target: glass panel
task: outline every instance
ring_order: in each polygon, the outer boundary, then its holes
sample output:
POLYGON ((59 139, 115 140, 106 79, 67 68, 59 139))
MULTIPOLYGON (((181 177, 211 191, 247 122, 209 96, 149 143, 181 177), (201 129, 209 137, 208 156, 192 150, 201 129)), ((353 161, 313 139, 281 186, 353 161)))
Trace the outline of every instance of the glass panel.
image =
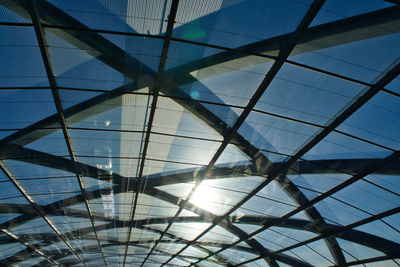
POLYGON ((262 244, 267 248, 271 250, 278 250, 295 244, 309 239, 318 236, 311 232, 306 231, 280 227, 275 227, 271 227, 256 235, 255 234, 255 239, 262 244))
POLYGON ((245 215, 262 215, 275 216, 279 217, 293 210, 297 207, 297 204, 281 189, 279 184, 274 181, 272 181, 260 191, 253 197, 247 201, 237 210, 233 214, 239 217, 239 218, 245 215))
POLYGON ((14 185, 11 181, 9 182, 2 182, 1 184, 0 197, 0 203, 6 203, 25 204, 29 204, 29 203, 26 199, 14 185))
MULTIPOLYGON (((48 86, 48 81, 41 55, 33 27, 22 27, 0 26, 0 45, 2 48, 0 51, 0 61, 8 63, 2 68, 2 72, 0 76, 1 85, 6 87, 21 86, 48 86)), ((34 112, 32 116, 36 115, 34 112)))
POLYGON ((194 223, 190 222, 188 223, 184 223, 174 222, 168 231, 168 233, 177 236, 175 237, 183 238, 187 240, 192 240, 194 239, 211 225, 210 223, 194 223))
POLYGON ((248 224, 244 223, 246 222, 246 218, 243 219, 243 216, 242 218, 238 218, 238 220, 242 220, 245 222, 241 223, 236 223, 232 224, 239 228, 246 233, 249 234, 261 228, 262 226, 263 225, 258 225, 248 224))
POLYGON ((242 1, 238 2, 212 1, 211 0, 205 1, 203 5, 196 5, 197 1, 188 0, 181 1, 176 19, 178 25, 183 25, 174 29, 173 36, 175 37, 193 41, 210 43, 223 46, 227 46, 231 48, 244 45, 290 32, 294 31, 297 25, 300 21, 308 8, 309 1, 304 4, 299 2, 279 1, 242 1), (236 18, 233 21, 232 17, 236 18))
POLYGON ((384 211, 395 208, 400 205, 400 197, 371 184, 366 182, 362 180, 360 180, 335 193, 332 197, 339 199, 353 206, 355 206, 371 214, 377 214, 384 211), (371 203, 375 203, 372 206, 371 203))
POLYGON ((350 0, 346 1, 346 5, 343 5, 334 0, 327 0, 321 10, 317 15, 312 24, 312 26, 336 20, 366 13, 371 12, 388 7, 393 6, 390 2, 379 0, 372 0, 365 3, 361 3, 356 0, 350 0))
POLYGON ((394 59, 399 57, 399 51, 394 48, 400 44, 400 39, 398 34, 386 29, 377 29, 371 26, 365 27, 372 32, 369 34, 364 34, 356 37, 344 38, 345 34, 339 34, 334 37, 328 36, 325 41, 322 38, 296 46, 296 48, 289 59, 301 63, 335 73, 367 82, 374 82, 375 78, 385 71, 387 67, 391 65, 394 59))
MULTIPOLYGON (((35 90, 0 90, 0 112, 2 115, 0 118, 0 129, 17 129, 24 128, 38 121, 56 113, 56 111, 51 91, 47 89, 39 89, 35 90)), ((28 141, 34 141, 33 139, 28 141)))
POLYGON ((28 259, 17 263, 17 266, 34 266, 34 265, 39 263, 43 261, 47 262, 47 259, 43 257, 33 257, 35 258, 28 259))
POLYGON ((292 154, 306 141, 319 130, 319 128, 291 121, 278 118, 252 111, 249 115, 245 122, 239 129, 239 133, 247 139, 257 148, 287 154, 292 154))
POLYGON ((224 244, 228 244, 232 243, 238 239, 238 238, 234 233, 227 230, 217 225, 216 225, 209 231, 199 239, 199 242, 208 242, 224 244))
POLYGON ((230 260, 237 264, 257 257, 257 255, 249 252, 235 249, 230 248, 225 250, 220 253, 221 254, 230 260))
MULTIPOLYGON (((394 193, 399 195, 400 193, 400 181, 399 176, 394 174, 392 175, 382 175, 376 174, 374 173, 373 175, 369 175, 363 178, 367 181, 375 185, 380 186, 394 193)), ((384 169, 385 168, 381 169, 383 171, 384 169)))
POLYGON ((5 259, 27 248, 23 245, 19 243, 10 243, 8 244, 1 244, 0 247, 0 259, 5 259))
POLYGON ((3 22, 30 23, 30 17, 29 13, 25 10, 19 8, 19 5, 13 2, 5 1, 4 0, 0 6, 0 13, 2 14, 1 21, 3 22))
POLYGON ((329 197, 324 199, 325 200, 320 201, 314 205, 326 221, 334 224, 345 225, 364 219, 370 216, 367 213, 354 207, 348 205, 344 202, 340 202, 340 201, 329 197))
MULTIPOLYGON (((317 173, 319 174, 311 174, 291 175, 287 175, 293 183, 298 186, 299 190, 303 192, 307 197, 311 193, 310 190, 316 191, 320 194, 325 192, 334 187, 338 185, 346 180, 352 176, 338 173, 331 174, 317 173)), ((310 195, 314 198, 316 193, 310 195)))
POLYGON ((167 63, 168 74, 173 75, 174 79, 178 81, 180 86, 180 92, 170 92, 176 96, 185 95, 192 100, 205 101, 214 103, 231 105, 244 107, 248 102, 258 87, 274 61, 262 57, 250 56, 234 52, 214 49, 207 47, 177 42, 171 42, 169 53, 170 60, 167 63))
MULTIPOLYGON (((269 266, 267 262, 263 259, 259 259, 261 260, 254 261, 247 264, 246 265, 246 266, 255 267, 269 266)), ((280 264, 279 262, 279 266, 283 266, 280 264)))
POLYGON ((339 130, 368 140, 394 149, 400 149, 400 139, 397 134, 397 130, 400 126, 399 122, 400 115, 398 111, 400 108, 400 99, 384 92, 380 92, 372 98, 368 103, 363 106, 343 123, 337 128, 339 130))
POLYGON ((333 261, 327 258, 322 254, 318 251, 310 248, 311 247, 306 246, 303 246, 290 250, 299 257, 313 266, 327 266, 334 263, 333 261))
POLYGON ((222 137, 211 124, 207 124, 207 118, 201 117, 201 120, 198 115, 192 113, 192 110, 188 110, 188 106, 183 106, 172 100, 166 97, 160 96, 157 103, 157 111, 154 118, 152 131, 156 133, 161 133, 180 136, 181 135, 196 138, 201 138, 222 141, 222 137))
POLYGON ((157 35, 160 34, 166 30, 166 23, 168 12, 165 12, 170 9, 171 1, 153 0, 148 2, 134 1, 121 1, 119 0, 112 3, 105 1, 88 1, 82 4, 81 1, 75 0, 65 3, 62 1, 51 0, 50 3, 61 9, 69 15, 90 28, 128 32, 157 35))
MULTIPOLYGON (((183 163, 180 167, 185 168, 195 167, 208 164, 214 154, 220 145, 220 142, 215 142, 192 139, 158 135, 151 135, 148 150, 147 157, 154 160, 183 163), (186 166, 185 164, 190 164, 186 166)), ((153 167, 153 164, 149 164, 149 168, 148 170, 149 174, 158 173, 166 173, 180 169, 176 164, 171 166, 165 164, 163 168, 161 166, 153 167)))
MULTIPOLYGON (((374 145, 357 140, 347 136, 332 132, 305 154, 303 158, 307 160, 334 159, 364 158, 383 158, 389 155, 390 151, 374 145)), ((360 171, 362 168, 360 165, 360 171)))
POLYGON ((288 117, 302 121, 323 125, 327 124, 331 118, 352 101, 364 88, 363 86, 339 79, 326 75, 288 64, 284 64, 255 107, 255 110, 266 112, 288 117))
POLYGON ((400 78, 396 77, 398 78, 393 79, 386 87, 386 89, 388 89, 397 93, 399 93, 400 91, 400 78))
MULTIPOLYGON (((376 257, 383 256, 384 256, 384 254, 378 251, 359 244, 351 242, 337 238, 337 240, 341 248, 349 253, 354 257, 359 260, 376 257)), ((351 261, 355 258, 351 258, 348 254, 344 254, 347 261, 351 261)))
POLYGON ((400 217, 400 215, 398 214, 385 218, 382 220, 377 220, 363 225, 355 228, 355 230, 357 230, 377 236, 400 244, 400 234, 397 229, 398 225, 391 223, 397 221, 394 221, 400 217))
POLYGON ((264 179, 260 177, 251 177, 243 177, 219 179, 208 180, 204 180, 195 192, 190 200, 190 202, 201 208, 211 212, 217 215, 221 215, 231 209, 238 202, 249 192, 261 183, 264 179))
POLYGON ((90 46, 85 46, 85 50, 79 48, 79 43, 74 43, 74 39, 69 36, 63 35, 62 31, 53 29, 52 31, 46 30, 46 38, 48 45, 54 72, 58 86, 72 88, 110 90, 122 86, 131 81, 109 66, 103 63, 97 58, 101 53, 90 48, 90 46), (67 42, 59 37, 69 38, 67 42))
POLYGON ((159 199, 155 195, 154 197, 147 195, 143 194, 139 194, 138 203, 135 213, 134 220, 145 220, 153 218, 173 217, 178 210, 178 206, 163 200, 159 199))
POLYGON ((6 160, 7 164, 12 172, 16 177, 16 179, 21 185, 31 196, 34 201, 41 205, 45 205, 82 194, 76 177, 77 176, 71 176, 71 173, 60 170, 18 161, 10 160, 6 160))
POLYGON ((219 167, 225 167, 229 166, 234 167, 240 165, 251 164, 251 160, 249 156, 244 153, 238 146, 230 144, 228 144, 226 148, 224 150, 221 155, 216 162, 215 166, 216 165, 219 167))
MULTIPOLYGON (((19 138, 19 140, 25 140, 21 141, 28 144, 23 147, 27 148, 61 157, 68 157, 69 155, 65 140, 64 135, 61 129, 54 129, 50 130, 36 130, 37 134, 42 135, 41 139, 31 140, 28 135, 27 139, 19 138)), ((57 117, 58 120, 58 114, 57 117)))
POLYGON ((21 215, 22 214, 6 214, 2 213, 1 215, 0 213, 0 224, 5 224, 3 223, 8 222, 17 217, 21 215))

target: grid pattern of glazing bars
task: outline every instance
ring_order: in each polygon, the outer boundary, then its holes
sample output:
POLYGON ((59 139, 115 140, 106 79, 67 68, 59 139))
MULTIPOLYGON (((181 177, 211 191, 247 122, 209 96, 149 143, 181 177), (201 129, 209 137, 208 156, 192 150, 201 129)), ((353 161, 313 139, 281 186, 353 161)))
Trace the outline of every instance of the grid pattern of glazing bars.
POLYGON ((350 5, 348 15, 332 19, 334 8, 344 8, 329 1, 291 1, 253 2, 205 1, 203 5, 181 0, 145 2, 137 1, 98 2, 22 1, 2 0, 2 37, 5 54, 27 56, 25 66, 15 68, 17 62, 6 62, 1 90, 4 107, 1 111, 9 114, 11 120, 3 119, 1 147, 2 223, 1 229, 2 264, 29 265, 176 265, 268 265, 272 266, 351 265, 372 263, 398 266, 400 250, 398 233, 399 192, 396 179, 399 172, 399 141, 396 136, 398 95, 399 54, 397 49, 400 10, 398 4, 382 0, 360 11, 350 5), (250 28, 245 36, 240 27, 228 31, 220 25, 236 26, 232 18, 253 5, 261 11, 251 16, 263 18, 272 26, 264 32, 261 23, 255 34, 250 28), (287 14, 277 27, 264 15, 266 9, 287 14), (345 49, 356 50, 362 55, 370 47, 384 52, 366 59, 351 55, 345 49), (30 72, 16 73, 21 68, 30 72), (292 87, 303 89, 299 94, 292 87), (344 50, 346 59, 339 58, 344 50))

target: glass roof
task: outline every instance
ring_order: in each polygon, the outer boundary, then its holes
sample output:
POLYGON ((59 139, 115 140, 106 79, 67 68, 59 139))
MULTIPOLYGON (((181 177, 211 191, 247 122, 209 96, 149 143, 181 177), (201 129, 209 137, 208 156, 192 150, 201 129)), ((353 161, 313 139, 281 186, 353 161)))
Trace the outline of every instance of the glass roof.
POLYGON ((0 266, 379 266, 400 266, 400 77, 400 2, 396 0, 133 0, 0 0, 0 266))

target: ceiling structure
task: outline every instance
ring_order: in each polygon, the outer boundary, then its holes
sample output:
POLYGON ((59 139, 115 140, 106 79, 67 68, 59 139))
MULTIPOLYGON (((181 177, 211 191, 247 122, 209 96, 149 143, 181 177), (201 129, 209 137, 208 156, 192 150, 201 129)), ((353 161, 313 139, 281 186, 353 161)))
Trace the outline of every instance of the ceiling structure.
POLYGON ((64 1, 58 0, 0 0, 0 56, 2 64, 0 78, 0 265, 11 266, 370 266, 400 266, 400 138, 398 134, 400 127, 400 7, 398 1, 276 0, 117 0, 64 1))

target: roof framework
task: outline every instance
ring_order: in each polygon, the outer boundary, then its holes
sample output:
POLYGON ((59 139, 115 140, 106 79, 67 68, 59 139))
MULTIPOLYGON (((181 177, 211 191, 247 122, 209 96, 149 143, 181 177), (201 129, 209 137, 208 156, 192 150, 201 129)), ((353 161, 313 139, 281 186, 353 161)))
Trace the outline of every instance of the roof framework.
MULTIPOLYGON (((332 265, 341 266, 371 263, 399 265, 400 249, 396 218, 400 210, 396 182, 381 182, 399 175, 400 152, 394 143, 382 141, 345 127, 347 122, 369 104, 394 113, 393 106, 381 107, 374 100, 383 93, 398 102, 399 95, 393 86, 400 71, 399 54, 389 60, 390 64, 371 79, 363 79, 352 73, 318 67, 312 62, 302 63, 301 56, 377 39, 396 44, 388 35, 397 37, 400 21, 400 7, 391 1, 386 7, 315 25, 316 18, 329 9, 329 1, 315 1, 303 4, 304 8, 291 31, 234 47, 216 44, 210 36, 206 39, 184 36, 185 23, 181 23, 190 1, 164 1, 159 33, 141 32, 129 20, 129 14, 125 21, 109 7, 107 16, 117 21, 107 28, 87 26, 92 22, 76 15, 73 8, 42 0, 22 1, 1 0, 4 9, 27 22, 7 20, 1 21, 1 28, 32 29, 47 82, 45 86, 0 85, 2 91, 49 91, 55 112, 18 128, 6 126, 1 131, 7 133, 0 142, 2 184, 17 189, 17 194, 3 198, 0 211, 7 219, 2 222, 0 243, 12 253, 2 253, 1 264, 29 265, 136 265, 145 266, 220 265, 279 266, 283 264, 294 266, 332 265), (268 110, 261 105, 266 94, 283 78, 279 76, 289 65, 315 75, 324 75, 363 88, 344 102, 325 122, 268 110), (57 42, 93 58, 97 63, 121 74, 125 78, 121 85, 108 89, 90 88, 84 83, 78 86, 66 86, 57 59, 57 42), (207 80, 225 76, 234 70, 242 70, 267 64, 268 68, 254 88, 242 88, 248 95, 242 105, 231 103, 217 89, 209 87, 207 80), (298 125, 298 133, 306 126, 316 130, 290 152, 274 148, 284 145, 270 135, 256 130, 258 125, 252 123, 253 114, 278 121, 271 128, 291 123, 298 125), (373 212, 363 203, 351 201, 351 196, 337 195, 360 182, 391 196, 388 204, 373 212), (362 143, 343 156, 311 157, 311 152, 334 134, 362 143), (173 103, 213 134, 195 135, 183 123, 162 124, 162 111, 174 110, 173 103), (327 199, 363 214, 347 223, 332 220, 321 206, 327 199), (121 144, 115 155, 96 152, 102 145, 95 145, 94 150, 76 137, 78 132, 87 137, 106 136, 104 143, 119 135, 116 142, 121 144), (159 51, 145 51, 153 54, 155 64, 151 64, 127 42, 125 49, 112 38, 122 37, 139 42, 158 42, 159 51), (299 184, 297 176, 327 178, 331 175, 343 178, 332 186, 321 189, 299 184), (41 179, 45 182, 67 179, 77 189, 73 192, 64 191, 60 184, 35 192, 28 183, 41 179), (208 52, 176 64, 173 52, 177 48, 200 48, 208 52), (108 113, 114 114, 113 120, 120 120, 121 127, 100 127, 83 123, 108 113), (58 143, 63 142, 61 153, 31 145, 59 133, 58 143), (195 142, 214 145, 207 160, 191 161, 202 148, 190 145, 195 142), (198 199, 210 197, 204 190, 225 194, 230 201, 222 203, 211 200, 211 207, 198 199), (157 141, 170 139, 164 158, 157 158, 157 141), (382 225, 393 232, 392 236, 368 232, 372 226, 382 225), (268 214, 268 205, 286 204, 286 213, 268 214), (21 171, 17 163, 26 168, 37 166, 41 171, 41 177, 21 171), (242 159, 220 162, 226 153, 232 153, 232 146, 242 159), (64 92, 84 95, 70 105, 64 92), (117 169, 111 167, 113 161, 129 161, 129 172, 122 163, 117 169), (190 151, 188 155, 170 155, 181 146, 190 151), (42 201, 39 196, 61 194, 55 201, 42 201), (375 148, 370 151, 360 155, 356 153, 364 144, 375 148), (262 193, 270 188, 285 195, 286 202, 272 192, 262 193), (307 238, 295 235, 291 230, 308 233, 307 238), (208 98, 201 98, 193 88, 199 88, 208 98), (363 259, 358 256, 372 251, 377 252, 363 259), (123 127, 124 123, 137 123, 138 127, 123 127), (260 207, 251 207, 252 200, 258 200, 260 207), (89 187, 88 180, 95 182, 96 186, 89 187), (126 109, 132 106, 138 115, 126 109), (126 144, 125 138, 131 138, 132 144, 126 144), (53 178, 52 170, 60 171, 53 178), (9 199, 23 199, 19 203, 9 199), (282 237, 274 241, 274 234, 282 237), (239 255, 239 261, 232 253, 239 255)), ((186 24, 197 27, 211 18, 221 16, 232 7, 222 6, 186 24)), ((372 200, 373 192, 362 189, 372 200)))

